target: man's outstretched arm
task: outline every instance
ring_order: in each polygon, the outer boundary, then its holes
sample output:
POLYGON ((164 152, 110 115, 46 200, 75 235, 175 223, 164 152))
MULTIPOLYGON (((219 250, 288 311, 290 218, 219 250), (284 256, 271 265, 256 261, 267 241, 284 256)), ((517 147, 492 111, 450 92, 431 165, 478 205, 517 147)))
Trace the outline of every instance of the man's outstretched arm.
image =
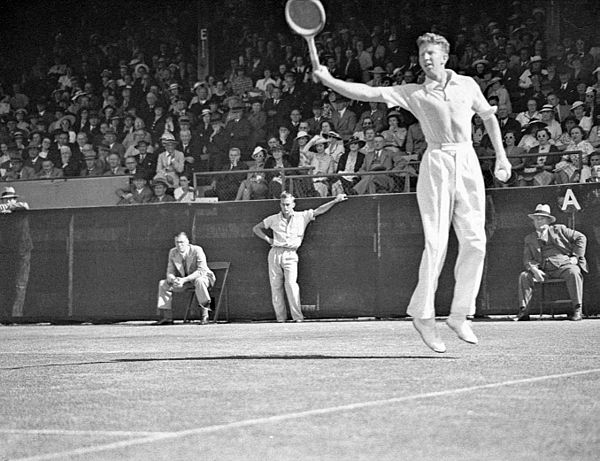
POLYGON ((331 209, 334 205, 343 201, 347 200, 347 196, 344 194, 338 194, 335 199, 320 206, 316 209, 314 211, 314 217, 316 217, 325 213, 331 209))

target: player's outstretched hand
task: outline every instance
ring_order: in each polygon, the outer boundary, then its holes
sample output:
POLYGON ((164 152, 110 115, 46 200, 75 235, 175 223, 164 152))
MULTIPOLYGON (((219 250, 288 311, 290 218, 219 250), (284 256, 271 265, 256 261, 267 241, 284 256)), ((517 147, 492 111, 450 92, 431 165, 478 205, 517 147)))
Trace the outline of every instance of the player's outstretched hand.
POLYGON ((347 195, 345 194, 338 194, 335 199, 336 204, 337 203, 347 200, 347 195))
POLYGON ((322 83, 326 85, 334 80, 333 76, 332 76, 327 67, 323 65, 319 65, 316 69, 313 70, 313 76, 319 79, 322 83))

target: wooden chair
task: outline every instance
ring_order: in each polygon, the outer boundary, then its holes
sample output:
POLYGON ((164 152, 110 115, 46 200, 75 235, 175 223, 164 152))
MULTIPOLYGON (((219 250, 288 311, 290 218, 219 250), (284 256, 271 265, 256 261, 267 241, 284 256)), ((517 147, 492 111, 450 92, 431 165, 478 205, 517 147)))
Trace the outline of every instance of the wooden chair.
POLYGON ((554 317, 556 307, 567 306, 569 309, 573 306, 566 287, 566 282, 562 279, 548 279, 541 282, 535 282, 534 287, 534 296, 537 301, 537 306, 539 309, 540 320, 542 319, 542 315, 545 307, 549 307, 553 319, 554 317))
MULTIPOLYGON (((209 290, 210 296, 214 299, 213 310, 214 308, 213 323, 217 323, 219 316, 221 307, 224 300, 225 308, 225 320, 229 322, 227 282, 227 279, 230 266, 230 262, 208 262, 207 264, 210 270, 215 273, 216 280, 214 284, 209 290)), ((195 297, 195 290, 191 288, 185 291, 190 292, 190 296, 185 313, 183 321, 184 323, 188 323, 188 316, 193 306, 197 301, 195 297)))

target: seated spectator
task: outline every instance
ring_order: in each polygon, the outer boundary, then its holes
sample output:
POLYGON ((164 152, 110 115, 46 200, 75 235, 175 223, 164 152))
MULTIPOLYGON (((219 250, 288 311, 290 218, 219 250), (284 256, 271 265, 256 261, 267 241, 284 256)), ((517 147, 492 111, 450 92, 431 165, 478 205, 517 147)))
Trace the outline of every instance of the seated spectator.
POLYGON ((157 162, 156 171, 157 175, 165 178, 169 183, 171 187, 177 187, 179 175, 184 172, 185 164, 184 154, 176 149, 177 142, 172 134, 165 132, 161 138, 165 151, 159 154, 157 162))
POLYGON ((125 175, 127 174, 125 167, 122 166, 121 161, 121 157, 116 153, 110 152, 106 158, 107 169, 104 174, 104 176, 108 176, 125 175))
MULTIPOLYGON (((538 111, 538 105, 537 100, 532 98, 527 100, 526 107, 527 105, 527 110, 521 112, 516 115, 515 120, 520 123, 521 127, 523 128, 527 125, 534 120, 539 120, 541 117, 538 111)), ((552 111, 552 107, 550 104, 550 108, 552 111)))
POLYGON ((17 150, 11 148, 8 152, 10 159, 7 170, 4 176, 4 181, 14 181, 31 179, 35 179, 37 176, 37 174, 33 168, 29 166, 24 166, 23 158, 22 157, 17 150))
POLYGON ((143 172, 139 171, 132 176, 129 187, 125 189, 119 189, 115 192, 120 199, 117 204, 119 205, 128 204, 136 204, 149 203, 154 195, 147 183, 147 180, 143 172))
POLYGON ((418 176, 418 168, 415 162, 418 162, 418 157, 415 153, 410 155, 400 149, 393 139, 385 142, 385 148, 391 152, 392 160, 392 167, 391 171, 395 173, 390 175, 395 185, 394 191, 401 192, 413 190, 416 190, 416 184, 418 176))
POLYGON ((181 175, 179 178, 179 186, 173 190, 173 194, 176 201, 189 203, 195 201, 195 192, 194 188, 190 184, 190 179, 185 175, 181 175))
POLYGON ((385 138, 380 134, 376 134, 374 141, 374 151, 366 154, 363 164, 359 171, 361 178, 358 183, 353 187, 357 194, 372 194, 392 191, 394 188, 394 183, 390 176, 382 174, 373 175, 363 174, 372 171, 387 171, 391 170, 393 165, 391 152, 384 148, 385 144, 385 138))
MULTIPOLYGON (((508 159, 512 166, 512 171, 518 176, 522 171, 525 165, 525 160, 520 156, 528 152, 523 148, 516 146, 517 140, 517 136, 518 132, 512 131, 510 130, 505 133, 503 137, 505 149, 508 159)), ((507 187, 508 183, 501 183, 498 181, 496 181, 496 185, 500 184, 501 187, 507 187)))
POLYGON ((47 158, 42 161, 42 168, 35 176, 36 179, 54 179, 63 177, 63 171, 60 169, 55 167, 53 161, 49 158, 47 158))
POLYGON ((340 135, 334 131, 330 131, 327 138, 326 138, 329 142, 326 151, 331 157, 333 161, 333 172, 337 168, 337 164, 341 155, 345 152, 344 143, 340 135))
POLYGON ((541 129, 546 127, 546 124, 538 120, 532 120, 522 131, 522 136, 519 142, 518 146, 528 150, 534 147, 538 144, 537 137, 537 132, 541 129))
POLYGON ((338 162, 336 173, 349 173, 348 175, 342 176, 332 185, 332 195, 338 195, 339 193, 356 194, 356 192, 353 188, 359 181, 359 176, 355 174, 360 170, 363 164, 365 155, 359 150, 365 146, 365 142, 356 137, 352 137, 346 143, 347 147, 346 152, 342 154, 338 162))
POLYGON ((549 132, 551 137, 552 143, 556 144, 557 140, 559 139, 562 134, 562 128, 560 123, 555 120, 552 106, 550 104, 546 104, 541 108, 539 112, 541 121, 546 124, 546 128, 549 132))
POLYGON ((79 176, 81 169, 79 162, 74 159, 71 150, 69 146, 61 146, 60 149, 61 164, 60 168, 62 171, 64 177, 74 177, 79 176))
POLYGON ((387 142, 392 142, 400 148, 398 149, 404 150, 408 131, 406 124, 405 124, 403 115, 399 111, 392 110, 387 114, 388 129, 382 132, 382 134, 387 142))
POLYGON ((92 145, 90 143, 84 147, 83 153, 85 166, 81 170, 79 175, 83 177, 88 176, 102 176, 104 173, 104 168, 102 163, 98 160, 95 152, 92 145))
POLYGON ((339 134, 343 140, 347 140, 353 135, 357 121, 356 114, 349 109, 348 106, 349 100, 345 97, 339 95, 333 104, 334 108, 331 115, 331 123, 335 132, 339 134))
POLYGON ((572 142, 570 135, 570 131, 574 126, 578 126, 577 121, 574 116, 569 116, 562 122, 562 133, 559 138, 555 140, 555 143, 559 149, 562 151, 566 150, 568 145, 572 142))
MULTIPOLYGON (((569 134, 571 141, 566 147, 566 152, 577 151, 581 151, 583 155, 584 163, 587 164, 587 158, 594 150, 593 146, 585 140, 585 133, 581 126, 575 126, 570 129, 569 134)), ((567 160, 567 157, 562 159, 567 160)))
POLYGON ((309 166, 314 168, 307 173, 313 177, 314 187, 321 197, 325 197, 329 195, 329 178, 322 175, 328 175, 334 173, 335 169, 335 162, 331 156, 327 151, 327 147, 329 143, 328 139, 321 136, 317 135, 308 142, 306 155, 307 161, 303 166, 309 166))
MULTIPOLYGON (((354 132, 364 130, 366 126, 373 126, 376 132, 380 132, 384 130, 386 125, 386 112, 379 103, 369 102, 369 110, 362 112, 354 128, 354 132), (364 123, 365 119, 370 119, 371 123, 366 125, 364 123)), ((389 119, 388 122, 389 125, 389 119)))
POLYGON ((269 198, 269 188, 266 179, 265 172, 255 170, 261 170, 265 168, 266 150, 260 146, 256 146, 252 154, 252 158, 254 159, 254 164, 249 168, 249 172, 245 180, 240 185, 235 200, 256 200, 269 198))
POLYGON ((536 132, 537 145, 529 149, 528 154, 542 154, 536 157, 526 157, 523 168, 518 176, 519 186, 542 186, 554 183, 554 175, 553 173, 555 166, 559 159, 559 155, 549 155, 552 153, 559 153, 558 148, 550 143, 550 134, 547 128, 542 128, 536 132))
POLYGON ((40 155, 40 149, 38 145, 34 144, 30 144, 27 148, 27 152, 28 156, 26 160, 24 165, 33 168, 36 174, 41 168, 42 159, 43 159, 40 155))
POLYGON ((574 116, 577 120, 578 125, 587 133, 591 130, 593 123, 592 118, 585 115, 585 104, 580 101, 575 101, 571 106, 571 110, 574 116))
POLYGON ((569 319, 576 321, 582 320, 583 272, 588 272, 585 256, 587 240, 585 235, 560 224, 553 224, 557 219, 551 214, 550 205, 538 204, 534 212, 528 215, 534 223, 535 231, 525 237, 523 262, 525 270, 519 275, 519 311, 515 320, 529 320, 529 310, 533 292, 534 282, 539 282, 548 278, 565 280, 572 303, 573 312, 569 319))
POLYGON ((163 176, 156 175, 152 182, 152 187, 154 194, 149 201, 149 203, 158 203, 175 202, 174 196, 166 194, 170 186, 170 185, 166 178, 163 176))
MULTIPOLYGON (((278 144, 270 148, 270 152, 271 156, 265 160, 265 169, 280 169, 293 167, 287 157, 287 152, 278 144)), ((269 198, 278 198, 283 190, 283 175, 276 173, 270 172, 266 174, 266 179, 269 189, 269 198)))
MULTIPOLYGON (((407 132, 407 136, 405 148, 407 154, 412 154, 417 155, 420 160, 424 153, 427 148, 427 144, 423 132, 419 123, 416 122, 409 125, 407 132)), ((367 147, 369 144, 369 139, 365 136, 365 140, 367 143, 367 147)))
MULTIPOLYGON (((245 178, 245 174, 233 174, 227 174, 215 175, 209 191, 205 191, 205 196, 217 196, 220 201, 228 201, 235 200, 236 197, 241 184, 245 178)), ((221 167, 221 171, 245 171, 249 169, 248 165, 241 160, 241 153, 240 149, 233 147, 229 150, 229 163, 221 167)))

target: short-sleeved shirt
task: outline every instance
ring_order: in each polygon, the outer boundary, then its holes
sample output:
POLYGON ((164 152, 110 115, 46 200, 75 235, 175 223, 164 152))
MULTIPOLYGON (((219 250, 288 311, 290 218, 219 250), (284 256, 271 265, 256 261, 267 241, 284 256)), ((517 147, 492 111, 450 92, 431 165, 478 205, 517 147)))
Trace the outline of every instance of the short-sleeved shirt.
POLYGON ((303 211, 293 211, 289 220, 285 219, 281 212, 277 214, 269 216, 263 220, 264 227, 273 231, 273 247, 276 247, 297 250, 301 245, 304 235, 305 230, 309 223, 315 219, 314 210, 310 209, 303 211))
POLYGON ((377 101, 385 103, 390 107, 400 106, 414 114, 418 119, 427 142, 435 144, 471 142, 471 119, 476 112, 484 121, 493 116, 497 109, 491 106, 485 98, 478 85, 471 77, 461 76, 447 69, 448 77, 445 86, 428 78, 421 84, 412 84, 384 87, 379 87, 381 93, 377 101))

